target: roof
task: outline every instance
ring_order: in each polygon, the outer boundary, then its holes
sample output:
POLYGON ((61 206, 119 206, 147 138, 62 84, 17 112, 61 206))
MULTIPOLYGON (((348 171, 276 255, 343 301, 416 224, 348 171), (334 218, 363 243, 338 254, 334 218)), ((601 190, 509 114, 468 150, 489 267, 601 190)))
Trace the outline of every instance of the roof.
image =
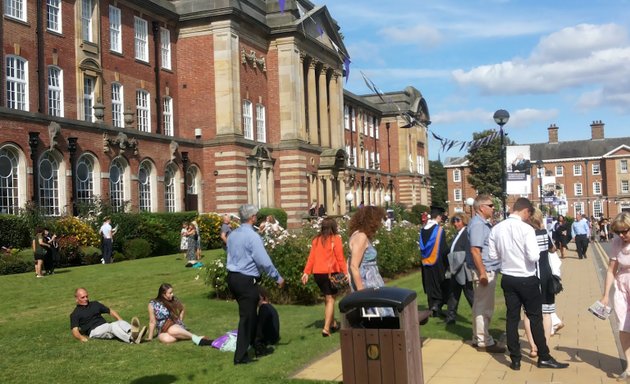
POLYGON ((532 161, 541 160, 545 161, 558 160, 580 159, 587 158, 597 158, 602 157, 613 150, 622 146, 630 146, 630 137, 621 137, 619 138, 608 138, 596 140, 585 140, 567 141, 555 143, 540 143, 530 144, 530 158, 532 161))

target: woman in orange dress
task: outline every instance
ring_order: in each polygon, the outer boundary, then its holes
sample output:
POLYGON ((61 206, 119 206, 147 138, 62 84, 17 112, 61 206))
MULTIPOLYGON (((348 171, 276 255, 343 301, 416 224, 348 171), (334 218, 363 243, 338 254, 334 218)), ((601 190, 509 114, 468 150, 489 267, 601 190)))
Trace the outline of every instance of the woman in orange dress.
POLYGON ((338 330, 339 326, 334 319, 334 311, 335 297, 338 292, 336 288, 331 285, 329 275, 342 272, 348 280, 348 271, 343 252, 343 246, 341 238, 338 234, 337 222, 331 218, 326 218, 322 221, 320 233, 313 239, 309 256, 301 279, 303 284, 307 283, 310 274, 314 274, 314 279, 325 298, 325 310, 324 327, 322 330, 322 337, 328 337, 333 332, 338 330))

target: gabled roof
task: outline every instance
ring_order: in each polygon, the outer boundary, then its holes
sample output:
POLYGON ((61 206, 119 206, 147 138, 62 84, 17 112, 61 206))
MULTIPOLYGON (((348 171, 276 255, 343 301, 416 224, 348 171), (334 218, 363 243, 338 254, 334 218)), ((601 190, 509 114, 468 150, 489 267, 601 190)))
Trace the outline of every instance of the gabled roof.
POLYGON ((608 158, 624 156, 623 157, 630 155, 630 146, 625 144, 624 144, 620 146, 607 153, 603 156, 601 157, 608 158))
POLYGON ((464 157, 447 157, 445 160, 444 164, 444 168, 451 168, 464 167, 469 165, 469 162, 466 156, 462 156, 464 157))
POLYGON ((620 138, 608 138, 600 140, 585 140, 567 141, 555 143, 538 143, 530 144, 530 157, 532 161, 541 160, 562 160, 590 158, 596 157, 597 158, 602 157, 619 147, 630 145, 630 137, 622 137, 620 138))

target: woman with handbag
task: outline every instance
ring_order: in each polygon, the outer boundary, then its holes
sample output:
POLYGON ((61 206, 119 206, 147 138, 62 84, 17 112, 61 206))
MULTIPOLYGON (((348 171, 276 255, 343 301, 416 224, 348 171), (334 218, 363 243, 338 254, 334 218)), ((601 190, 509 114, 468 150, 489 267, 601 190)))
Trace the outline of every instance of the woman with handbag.
POLYGON ((325 299, 325 309, 324 326, 322 330, 322 337, 328 337, 333 332, 338 330, 339 326, 334 319, 334 311, 335 297, 339 290, 344 288, 348 281, 348 271, 343 252, 343 246, 341 238, 338 234, 337 222, 331 218, 326 218, 322 220, 320 233, 313 239, 308 259, 301 278, 303 284, 307 283, 309 274, 314 274, 314 279, 325 299))
POLYGON ((172 284, 164 283, 159 286, 158 295, 148 304, 149 320, 149 331, 147 339, 151 341, 157 328, 158 333, 157 337, 160 342, 167 344, 182 340, 192 340, 195 345, 206 346, 211 345, 212 341, 202 336, 195 335, 186 329, 183 322, 184 314, 184 306, 174 295, 172 284))

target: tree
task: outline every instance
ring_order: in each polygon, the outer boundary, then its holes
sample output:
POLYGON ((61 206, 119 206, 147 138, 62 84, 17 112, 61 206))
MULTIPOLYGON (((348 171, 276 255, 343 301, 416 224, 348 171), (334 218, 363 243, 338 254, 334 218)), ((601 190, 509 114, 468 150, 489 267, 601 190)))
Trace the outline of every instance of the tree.
MULTIPOLYGON (((502 193, 502 188, 501 157, 506 155, 501 153, 500 136, 488 143, 469 150, 468 156, 470 171, 467 181, 480 193, 487 193, 495 196, 500 197, 502 193)), ((473 133, 473 139, 476 140, 490 135, 495 131, 491 130, 485 130, 485 131, 473 133)), ((504 146, 513 145, 512 141, 505 137, 504 146)))
POLYGON ((448 198, 447 189, 447 182, 446 171, 440 161, 429 161, 429 170, 431 177, 432 188, 431 192, 432 200, 432 206, 440 207, 446 211, 448 211, 447 203, 446 202, 448 198))

